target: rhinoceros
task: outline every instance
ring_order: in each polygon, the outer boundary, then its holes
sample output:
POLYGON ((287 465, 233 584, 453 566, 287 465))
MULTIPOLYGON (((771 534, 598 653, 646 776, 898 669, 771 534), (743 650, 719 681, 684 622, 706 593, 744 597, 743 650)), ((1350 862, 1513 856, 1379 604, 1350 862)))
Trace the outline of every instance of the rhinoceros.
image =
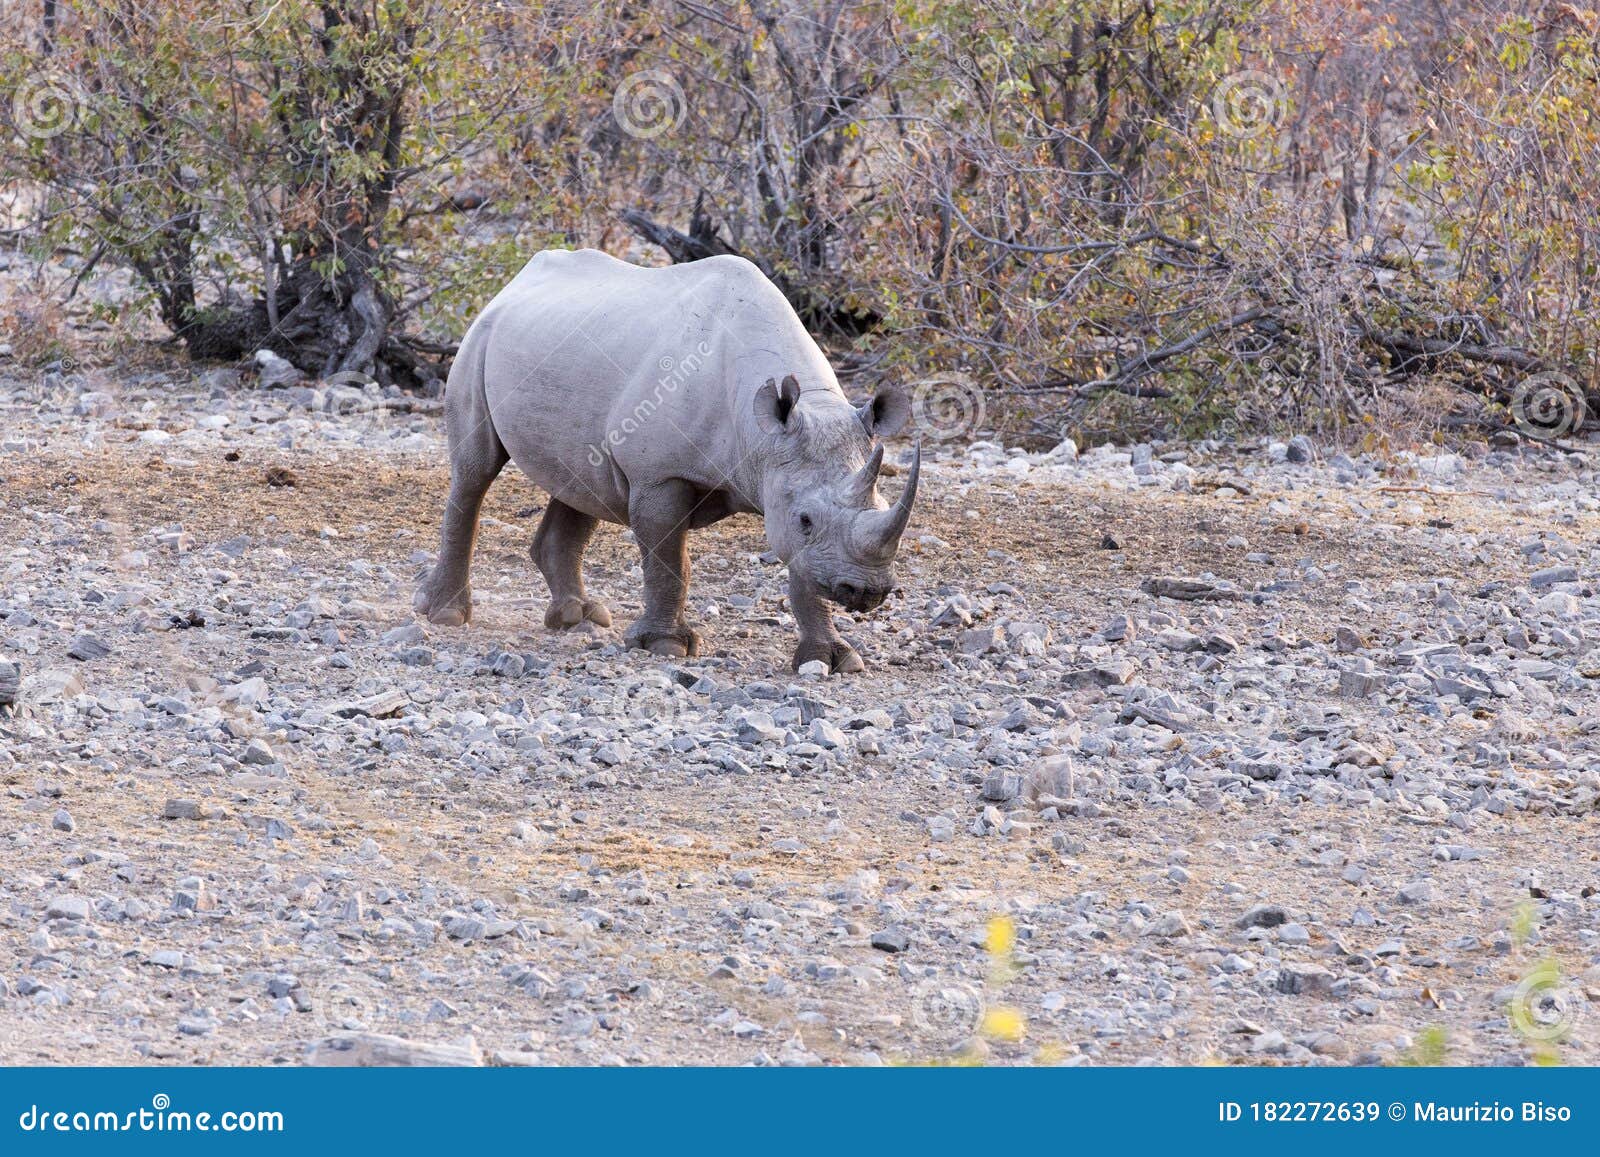
POLYGON ((482 497, 509 459, 551 496, 530 551, 551 592, 547 627, 610 626, 610 612, 586 592, 581 559, 599 520, 630 526, 643 557, 644 611, 625 633, 626 643, 667 657, 696 656, 703 642, 684 614, 689 575, 687 533, 738 513, 762 514, 770 549, 787 564, 789 597, 800 635, 793 666, 820 660, 833 672, 859 672, 863 660, 835 629, 828 601, 860 614, 880 605, 895 584, 892 566, 919 487, 920 443, 901 493, 891 505, 877 490, 886 439, 904 427, 912 409, 903 391, 888 385, 859 407, 848 402, 827 360, 781 292, 749 260, 729 255, 663 268, 642 268, 589 249, 538 253, 483 311, 460 344, 444 398, 452 477, 437 562, 418 584, 414 608, 436 625, 461 625, 472 616, 469 571, 482 497))

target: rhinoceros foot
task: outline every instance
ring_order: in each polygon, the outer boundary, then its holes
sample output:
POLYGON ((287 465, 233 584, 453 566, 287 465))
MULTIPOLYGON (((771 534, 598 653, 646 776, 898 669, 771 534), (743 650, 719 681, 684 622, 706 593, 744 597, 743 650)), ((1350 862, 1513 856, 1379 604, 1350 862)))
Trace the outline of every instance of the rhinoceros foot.
POLYGON ((608 608, 597 600, 570 598, 553 603, 546 613, 544 621, 547 629, 558 630, 574 627, 585 621, 591 622, 601 627, 610 627, 612 620, 608 608))
POLYGON ((854 648, 842 639, 824 640, 802 641, 796 649, 793 660, 793 668, 797 671, 805 662, 820 661, 827 664, 831 673, 842 674, 856 673, 864 670, 864 663, 854 648))
POLYGON ((703 639, 698 632, 684 625, 669 629, 656 628, 636 622, 627 632, 625 640, 629 646, 647 650, 658 656, 673 658, 686 658, 699 656, 703 639))
POLYGON ((452 627, 465 625, 471 620, 472 601, 470 588, 463 585, 453 590, 440 590, 431 575, 420 583, 413 600, 413 609, 415 613, 426 618, 433 624, 452 627))

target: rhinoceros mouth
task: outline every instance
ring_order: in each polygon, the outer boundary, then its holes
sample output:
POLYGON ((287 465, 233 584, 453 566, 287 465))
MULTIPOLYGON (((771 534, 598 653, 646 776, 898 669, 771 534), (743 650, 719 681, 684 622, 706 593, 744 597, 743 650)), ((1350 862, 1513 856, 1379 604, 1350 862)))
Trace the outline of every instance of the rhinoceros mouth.
POLYGON ((862 584, 846 580, 822 585, 821 590, 824 597, 853 613, 865 613, 876 609, 886 600, 891 588, 887 586, 862 584))

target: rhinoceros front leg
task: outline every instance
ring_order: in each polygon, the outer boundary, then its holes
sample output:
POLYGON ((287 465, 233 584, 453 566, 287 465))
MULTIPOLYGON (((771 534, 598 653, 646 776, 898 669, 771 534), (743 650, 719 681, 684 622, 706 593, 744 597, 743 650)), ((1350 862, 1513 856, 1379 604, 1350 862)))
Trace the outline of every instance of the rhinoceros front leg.
POLYGON ((685 482, 668 482, 635 489, 630 493, 629 520, 641 552, 645 586, 643 615, 629 627, 624 637, 628 644, 667 657, 692 657, 700 652, 701 636, 686 623, 684 613, 689 577, 687 538, 696 499, 695 490, 685 482))
POLYGON ((794 654, 793 665, 797 671, 805 662, 820 661, 827 665, 831 673, 854 673, 864 670, 864 664, 856 650, 838 634, 832 620, 832 615, 817 586, 792 568, 789 577, 789 593, 791 608, 795 616, 800 636, 800 642, 794 654))
POLYGON ((603 603, 588 598, 582 575, 582 562, 585 549, 597 525, 598 519, 552 498, 534 537, 530 554, 551 590, 552 602, 545 616, 545 624, 550 630, 575 626, 587 619, 604 628, 611 625, 610 613, 603 603))

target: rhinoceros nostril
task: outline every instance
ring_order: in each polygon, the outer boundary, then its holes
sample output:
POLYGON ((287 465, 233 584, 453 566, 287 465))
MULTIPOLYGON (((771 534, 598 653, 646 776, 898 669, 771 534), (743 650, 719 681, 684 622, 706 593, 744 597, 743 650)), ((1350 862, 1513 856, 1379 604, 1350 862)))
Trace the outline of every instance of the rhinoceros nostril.
POLYGON ((860 587, 850 582, 840 582, 835 584, 833 589, 836 601, 848 607, 856 605, 860 601, 862 593, 860 587))

